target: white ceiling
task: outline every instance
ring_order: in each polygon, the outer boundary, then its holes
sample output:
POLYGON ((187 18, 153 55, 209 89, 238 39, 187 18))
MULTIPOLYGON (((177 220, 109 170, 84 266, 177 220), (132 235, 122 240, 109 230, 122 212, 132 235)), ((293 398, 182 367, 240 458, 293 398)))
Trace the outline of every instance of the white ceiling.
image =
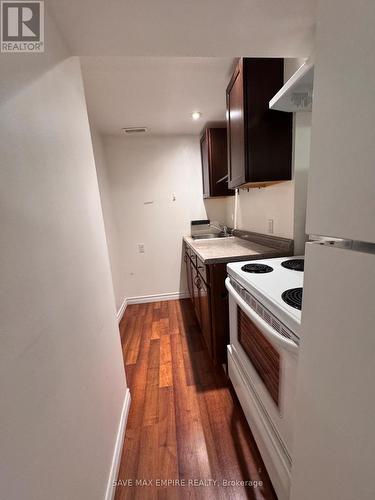
POLYGON ((123 127, 147 127, 150 134, 198 134, 206 123, 214 124, 218 122, 225 122, 225 92, 234 64, 233 58, 145 58, 109 57, 82 57, 81 61, 87 102, 90 118, 101 133, 109 135, 118 135, 123 127), (192 120, 191 113, 196 110, 201 111, 203 115, 199 121, 192 120))
POLYGON ((316 0, 105 0, 48 0, 46 8, 55 19, 72 52, 76 55, 167 56, 215 56, 219 57, 260 56, 307 57, 312 50, 316 0))

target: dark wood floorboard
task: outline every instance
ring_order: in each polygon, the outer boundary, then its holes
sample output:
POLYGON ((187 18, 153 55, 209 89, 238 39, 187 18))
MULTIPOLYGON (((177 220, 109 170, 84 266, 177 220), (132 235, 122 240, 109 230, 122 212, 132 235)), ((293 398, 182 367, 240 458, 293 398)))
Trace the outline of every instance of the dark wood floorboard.
POLYGON ((159 302, 128 306, 120 325, 120 331, 127 379, 132 397, 118 479, 120 483, 116 489, 115 500, 137 499, 234 499, 275 500, 276 496, 242 410, 226 376, 220 368, 215 368, 211 362, 201 334, 189 299, 177 301, 159 302), (264 484, 255 488, 233 485, 223 486, 222 480, 233 481, 258 481, 264 484), (185 480, 185 486, 165 485, 156 486, 156 480, 185 480), (205 480, 209 486, 195 486, 187 484, 189 480, 205 480), (144 480, 144 486, 135 486, 136 480, 144 480), (127 480, 133 480, 133 486, 125 486, 127 480), (217 485, 210 485, 208 480, 217 480, 217 485))

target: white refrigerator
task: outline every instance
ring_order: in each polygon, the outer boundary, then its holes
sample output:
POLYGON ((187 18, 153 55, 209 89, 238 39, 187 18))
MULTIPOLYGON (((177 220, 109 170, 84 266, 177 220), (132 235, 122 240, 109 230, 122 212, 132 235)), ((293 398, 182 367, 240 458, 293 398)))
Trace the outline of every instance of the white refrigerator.
POLYGON ((302 316, 292 474, 291 500, 375 500, 375 494, 375 14, 375 1, 328 0, 319 2, 318 16, 312 128, 311 163, 309 178, 307 217, 307 234, 323 237, 343 238, 343 243, 307 243, 306 250, 302 316))

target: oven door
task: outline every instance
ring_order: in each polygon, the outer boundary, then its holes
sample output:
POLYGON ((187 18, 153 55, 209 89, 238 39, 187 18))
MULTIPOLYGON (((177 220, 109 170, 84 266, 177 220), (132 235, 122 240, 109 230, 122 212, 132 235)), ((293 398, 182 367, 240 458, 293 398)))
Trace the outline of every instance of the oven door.
MULTIPOLYGON (((291 465, 293 420, 298 347, 294 341, 281 334, 271 326, 250 306, 251 296, 241 285, 231 278, 226 278, 226 286, 229 292, 230 336, 230 344, 228 348, 228 360, 229 374, 268 469, 273 467, 276 471, 267 470, 271 476, 282 476, 281 482, 285 485, 277 489, 287 491, 291 465)), ((284 497, 283 492, 280 497, 284 497)))

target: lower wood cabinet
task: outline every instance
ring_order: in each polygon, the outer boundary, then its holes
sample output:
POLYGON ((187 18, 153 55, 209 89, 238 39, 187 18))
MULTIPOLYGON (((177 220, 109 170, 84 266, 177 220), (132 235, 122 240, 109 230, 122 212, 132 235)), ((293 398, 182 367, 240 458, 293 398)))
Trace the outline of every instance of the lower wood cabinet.
POLYGON ((197 269, 192 262, 192 291, 193 289, 192 298, 194 307, 197 318, 200 325, 201 325, 201 318, 200 297, 200 292, 198 282, 199 284, 199 275, 197 269))
POLYGON ((200 325, 207 347, 212 356, 212 342, 211 319, 210 289, 210 288, 198 274, 198 279, 199 301, 200 325))
POLYGON ((197 256, 189 246, 185 244, 185 254, 184 258, 185 262, 188 285, 188 289, 199 325, 208 350, 213 361, 218 364, 226 363, 226 347, 229 342, 228 295, 225 286, 226 268, 226 264, 220 264, 206 265, 201 262, 197 256))
POLYGON ((184 259, 186 267, 187 284, 189 296, 191 297, 193 296, 192 279, 192 265, 190 259, 189 252, 185 251, 184 259))

